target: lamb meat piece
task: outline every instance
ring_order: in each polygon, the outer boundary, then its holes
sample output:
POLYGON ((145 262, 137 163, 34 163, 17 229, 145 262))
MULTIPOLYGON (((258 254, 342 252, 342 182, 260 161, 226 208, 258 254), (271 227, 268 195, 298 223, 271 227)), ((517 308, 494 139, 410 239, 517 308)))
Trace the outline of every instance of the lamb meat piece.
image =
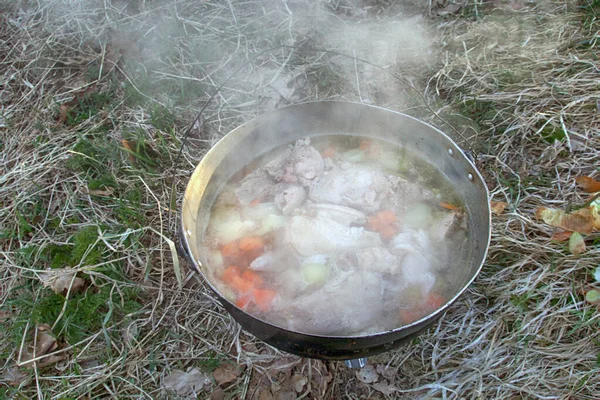
POLYGON ((334 284, 328 284, 322 288, 289 301, 282 301, 277 312, 287 316, 286 323, 289 329, 301 332, 326 335, 347 335, 372 331, 371 327, 378 326, 382 317, 382 281, 380 276, 367 271, 355 271, 350 273, 342 273, 344 279, 340 280, 334 284))
POLYGON ((397 274, 401 272, 401 269, 399 263, 399 258, 391 253, 390 251, 382 247, 372 247, 357 250, 355 254, 358 268, 372 272, 391 274, 397 274))
POLYGON ((280 184, 276 190, 275 198, 274 200, 280 210, 286 215, 290 214, 302 204, 305 200, 307 196, 306 190, 302 186, 298 185, 288 184, 280 184))
POLYGON ((396 182, 397 178, 393 177, 388 177, 378 170, 370 167, 347 162, 344 162, 326 173, 315 185, 311 187, 309 195, 312 200, 318 203, 331 203, 356 208, 365 212, 370 213, 377 211, 380 207, 381 203, 384 198, 392 195, 396 182))
POLYGON ((324 170, 324 161, 319 152, 313 147, 309 145, 310 141, 307 137, 307 139, 297 141, 294 145, 289 147, 285 152, 264 166, 266 173, 278 182, 282 182, 294 184, 298 184, 302 186, 309 186, 319 180, 324 170))
POLYGON ((446 239, 460 227, 463 217, 463 213, 459 211, 453 210, 446 213, 438 220, 434 223, 431 229, 431 234, 433 238, 440 240, 446 239))
POLYGON ((434 200, 435 196, 433 192, 415 183, 410 182, 402 178, 397 178, 397 184, 395 187, 394 195, 389 197, 392 206, 399 214, 403 214, 406 210, 407 206, 419 202, 425 202, 434 200))
POLYGON ((366 214, 353 208, 334 204, 320 203, 314 203, 306 206, 306 210, 307 214, 316 217, 323 217, 333 219, 333 220, 346 226, 357 225, 364 225, 367 218, 366 214))
POLYGON ((381 246, 382 242, 378 233, 366 231, 363 227, 348 227, 330 218, 320 217, 313 218, 305 216, 293 216, 290 221, 285 230, 284 242, 297 252, 301 256, 306 257, 346 251, 352 249, 381 246))
POLYGON ((273 195, 276 190, 276 183, 261 169, 257 169, 245 177, 234 191, 240 203, 245 206, 248 205, 253 201, 259 199, 263 199, 273 195))

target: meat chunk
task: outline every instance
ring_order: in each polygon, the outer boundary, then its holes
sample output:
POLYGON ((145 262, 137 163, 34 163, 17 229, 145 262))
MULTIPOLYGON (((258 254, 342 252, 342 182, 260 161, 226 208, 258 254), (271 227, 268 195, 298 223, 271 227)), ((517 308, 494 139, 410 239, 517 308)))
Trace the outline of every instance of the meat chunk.
POLYGON ((243 206, 248 205, 253 201, 259 199, 263 199, 274 194, 276 187, 276 183, 261 169, 257 169, 246 176, 235 190, 235 194, 239 201, 243 206))
POLYGON ((319 203, 331 203, 356 208, 366 212, 371 213, 379 209, 382 200, 392 194, 395 183, 395 178, 388 177, 381 172, 373 168, 366 166, 358 165, 351 163, 341 163, 339 167, 334 168, 326 173, 311 189, 309 195, 312 200, 319 203))
POLYGON ((278 182, 282 182, 296 184, 303 186, 309 186, 318 180, 324 172, 324 162, 319 152, 313 147, 309 145, 310 139, 298 141, 281 155, 267 164, 264 168, 268 175, 278 182))
POLYGON ((286 228, 284 242, 292 248, 300 255, 305 257, 346 251, 352 249, 357 249, 367 247, 376 247, 382 244, 379 234, 367 231, 361 227, 349 227, 339 223, 329 218, 319 217, 313 218, 305 216, 293 216, 286 228))
POLYGON ((283 184, 278 187, 276 191, 275 198, 275 202, 279 208, 283 213, 287 215, 291 213, 302 204, 305 200, 307 196, 306 190, 302 186, 296 185, 287 184, 283 184))
POLYGON ((364 225, 367 217, 366 214, 358 210, 349 207, 333 204, 318 203, 314 204, 311 204, 306 207, 307 214, 317 217, 322 217, 329 218, 337 222, 347 226, 356 225, 364 225))
POLYGON ((356 252, 357 266, 362 270, 367 270, 373 272, 391 274, 397 274, 401 272, 399 262, 399 258, 386 249, 381 247, 372 247, 357 250, 356 252))
POLYGON ((343 278, 334 284, 329 284, 318 290, 302 296, 292 302, 288 302, 276 312, 289 317, 285 321, 291 330, 322 335, 350 334, 368 331, 380 322, 383 311, 381 306, 382 296, 382 281, 378 275, 367 271, 357 271, 350 273, 343 273, 343 278))
POLYGON ((446 238, 456 231, 460 227, 463 216, 462 212, 457 211, 449 211, 442 216, 437 222, 433 224, 431 230, 431 234, 433 238, 441 240, 446 238))

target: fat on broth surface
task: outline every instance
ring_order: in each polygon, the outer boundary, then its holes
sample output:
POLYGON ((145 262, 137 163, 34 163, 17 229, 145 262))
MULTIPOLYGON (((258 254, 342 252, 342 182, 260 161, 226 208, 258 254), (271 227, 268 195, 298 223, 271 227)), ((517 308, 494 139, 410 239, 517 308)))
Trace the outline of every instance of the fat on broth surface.
POLYGON ((297 332, 320 335, 349 336, 382 332, 409 324, 437 310, 457 293, 464 281, 468 252, 469 218, 459 194, 441 173, 414 152, 388 142, 357 136, 334 135, 298 141, 278 148, 256 159, 237 173, 223 186, 212 207, 210 219, 201 245, 206 254, 208 278, 223 296, 247 312, 271 324, 297 332))

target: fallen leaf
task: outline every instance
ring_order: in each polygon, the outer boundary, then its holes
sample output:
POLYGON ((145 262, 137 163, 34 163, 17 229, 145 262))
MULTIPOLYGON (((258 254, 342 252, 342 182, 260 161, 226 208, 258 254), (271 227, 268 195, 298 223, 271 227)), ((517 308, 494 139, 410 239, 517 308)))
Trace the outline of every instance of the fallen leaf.
POLYGON ((58 123, 62 124, 66 123, 68 116, 69 108, 67 104, 62 104, 59 108, 59 112, 58 123))
POLYGON ((586 251, 586 247, 585 242, 581 234, 577 232, 573 232, 571 236, 570 237, 568 247, 570 252, 575 255, 578 255, 586 251))
POLYGON ((588 302, 593 304, 598 303, 600 302, 600 291, 596 289, 590 289, 586 294, 585 298, 588 302))
POLYGON ((376 368, 377 373, 381 375, 385 378, 388 379, 392 379, 396 376, 397 372, 397 368, 386 367, 384 364, 378 364, 376 368))
POLYGON ((55 293, 60 294, 64 293, 71 288, 71 294, 81 292, 86 282, 81 278, 75 276, 77 271, 71 268, 63 268, 61 269, 48 269, 44 272, 40 273, 40 278, 44 287, 50 287, 55 293))
POLYGON ((209 386, 211 383, 211 379, 205 374, 201 373, 198 369, 195 368, 186 373, 186 372, 179 370, 173 370, 170 375, 163 380, 163 385, 166 389, 174 391, 178 395, 183 396, 197 393, 203 390, 205 386, 209 386))
POLYGON ((369 364, 367 365, 366 365, 358 371, 356 373, 357 379, 362 382, 367 384, 377 382, 378 378, 378 376, 377 372, 373 366, 369 364))
POLYGON ((292 376, 292 381, 294 385, 294 388, 298 394, 299 393, 302 392, 303 388, 307 384, 308 380, 307 378, 301 375, 296 374, 292 376))
POLYGON ((508 205, 506 202, 498 202, 492 201, 490 202, 491 210, 495 215, 501 215, 504 211, 508 205))
POLYGON ((37 327, 37 333, 35 343, 35 351, 31 348, 24 351, 22 357, 20 366, 33 367, 34 362, 32 361, 35 357, 37 361, 37 366, 41 368, 53 364, 66 358, 66 353, 53 354, 46 356, 48 357, 39 358, 57 349, 58 345, 56 339, 52 333, 49 325, 45 324, 42 324, 37 327))
POLYGON ((576 182, 580 185, 583 190, 589 193, 591 193, 600 192, 600 182, 592 178, 587 176, 582 176, 584 177, 580 177, 576 178, 576 182))
POLYGON ((600 283, 600 266, 596 268, 594 274, 595 281, 600 283))
POLYGON ((387 383, 381 382, 377 382, 379 383, 373 383, 372 388, 382 393, 387 396, 389 396, 393 393, 398 390, 396 387, 387 383))
POLYGON ((598 220, 598 225, 600 225, 600 218, 597 218, 598 214, 595 207, 591 207, 580 209, 568 214, 564 211, 542 207, 536 210, 536 217, 543 220, 546 224, 566 230, 579 232, 585 234, 590 234, 594 228, 596 217, 598 220))
POLYGON ((123 147, 128 150, 128 155, 131 161, 134 162, 136 161, 136 158, 134 154, 135 153, 136 143, 133 141, 125 139, 123 139, 122 142, 123 147))
POLYGON ((264 388, 259 392, 258 399, 259 400, 274 400, 274 397, 272 393, 268 389, 264 388))
POLYGON ((5 312, 7 311, 0 310, 0 322, 3 322, 8 319, 12 317, 12 314, 9 312, 5 312))
POLYGON ((224 390, 220 388, 218 388, 211 394, 210 399, 211 400, 222 400, 225 398, 226 394, 224 390))
POLYGON ((556 231, 551 238, 551 241, 562 242, 569 240, 573 232, 571 231, 556 231))
POLYGON ((18 386, 28 377, 22 373, 18 367, 14 366, 6 369, 0 376, 0 382, 4 382, 11 386, 18 386))
POLYGON ((213 377, 219 386, 224 385, 232 382, 237 379, 238 375, 234 372, 230 366, 226 365, 221 367, 216 368, 213 372, 213 377))

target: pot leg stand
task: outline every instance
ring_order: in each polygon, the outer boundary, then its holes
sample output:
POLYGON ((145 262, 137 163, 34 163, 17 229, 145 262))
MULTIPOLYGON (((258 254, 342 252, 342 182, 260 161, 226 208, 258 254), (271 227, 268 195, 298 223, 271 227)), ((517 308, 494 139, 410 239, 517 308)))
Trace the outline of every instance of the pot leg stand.
POLYGON ((364 367, 367 363, 367 358, 357 358, 359 359, 344 360, 345 365, 350 368, 360 368, 364 367))

